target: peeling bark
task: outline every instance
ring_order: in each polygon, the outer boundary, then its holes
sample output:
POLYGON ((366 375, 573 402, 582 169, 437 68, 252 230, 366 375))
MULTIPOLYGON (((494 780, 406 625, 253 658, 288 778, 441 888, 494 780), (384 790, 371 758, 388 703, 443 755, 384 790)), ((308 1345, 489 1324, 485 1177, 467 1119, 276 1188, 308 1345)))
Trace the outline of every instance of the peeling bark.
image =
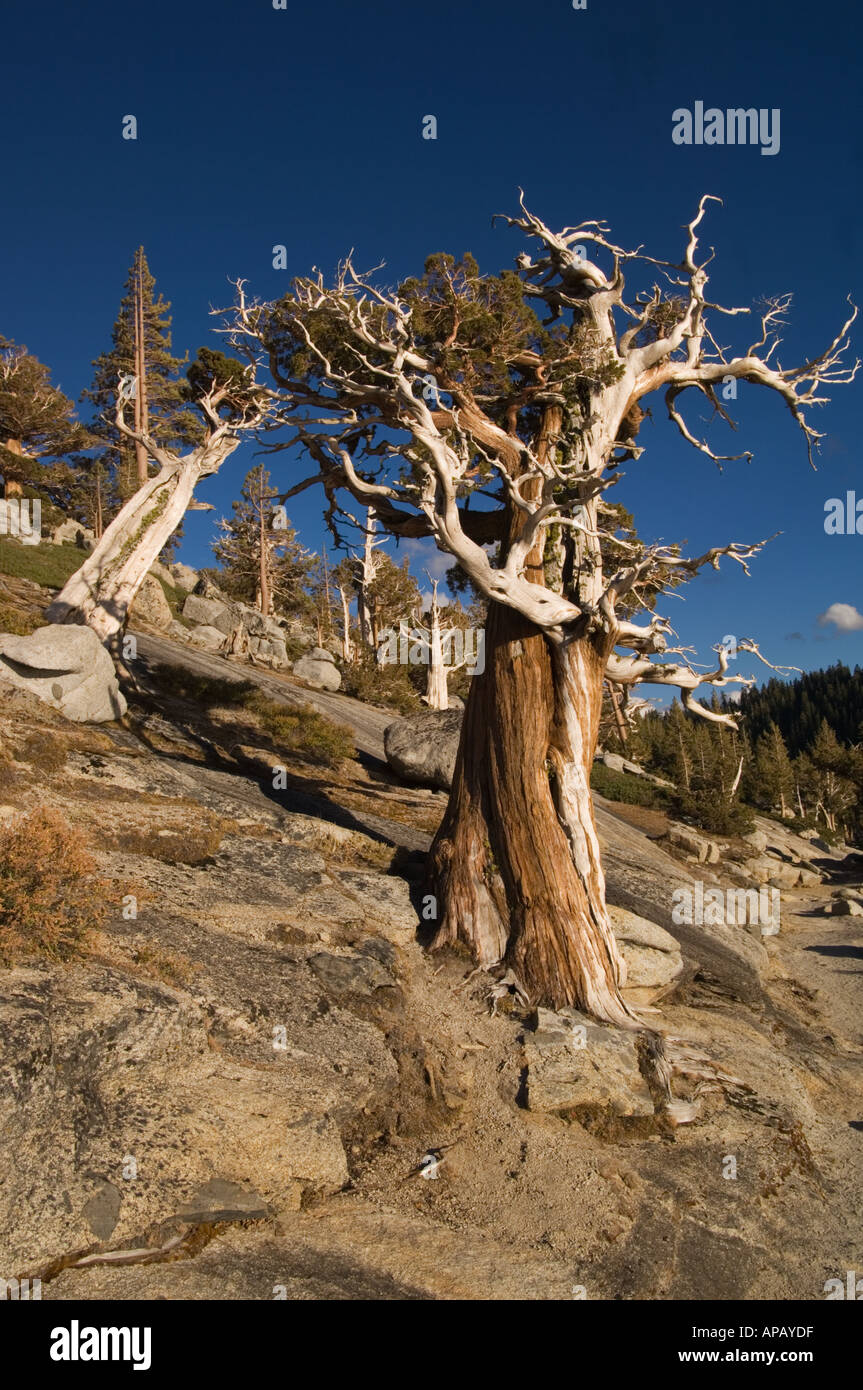
POLYGON ((640 1026, 620 995, 621 962, 605 905, 605 888, 589 787, 601 702, 603 658, 586 638, 562 649, 552 648, 528 621, 499 605, 492 605, 486 627, 486 670, 471 682, 452 792, 445 819, 431 848, 428 889, 436 898, 441 912, 431 948, 464 943, 481 966, 511 965, 532 1001, 554 1008, 574 1004, 600 1019, 630 1028, 640 1026))

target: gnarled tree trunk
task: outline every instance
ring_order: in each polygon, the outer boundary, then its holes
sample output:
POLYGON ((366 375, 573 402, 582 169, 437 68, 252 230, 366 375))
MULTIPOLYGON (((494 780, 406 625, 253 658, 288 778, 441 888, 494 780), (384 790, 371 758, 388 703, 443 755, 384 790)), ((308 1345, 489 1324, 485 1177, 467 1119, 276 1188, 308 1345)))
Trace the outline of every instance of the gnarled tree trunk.
MULTIPOLYGON (((590 774, 598 735, 605 665, 612 644, 601 630, 560 638, 544 637, 531 622, 511 608, 491 602, 487 621, 485 670, 471 681, 451 798, 444 820, 432 847, 429 874, 440 915, 433 948, 464 941, 482 966, 504 961, 511 966, 532 1001, 556 1008, 574 1004, 596 1018, 628 1027, 640 1026, 619 994, 624 968, 606 911, 604 879, 590 793, 590 774)), ((557 405, 545 409, 536 443, 537 456, 543 460, 555 449, 563 417, 557 405)), ((532 584, 545 585, 545 554, 540 543, 528 554, 523 574, 532 584)), ((582 553, 583 583, 589 591, 598 568, 582 553)), ((517 534, 521 519, 510 506, 508 517, 510 544, 517 534)), ((538 480, 525 479, 520 490, 525 499, 538 492, 538 480)), ((584 510, 595 529, 593 507, 584 510)), ((584 540, 586 552, 596 543, 584 540)))
POLYGON ((47 610, 49 622, 81 622, 91 626, 105 644, 110 645, 125 625, 129 609, 145 577, 185 515, 201 473, 199 461, 191 460, 164 467, 132 496, 108 527, 84 563, 68 581, 47 610))
POLYGON ((471 683, 450 803, 430 855, 429 887, 440 910, 433 949, 463 941, 482 966, 506 962, 534 1001, 554 1008, 575 1004, 596 1017, 628 1027, 637 1025, 619 992, 621 962, 605 906, 605 886, 588 784, 599 722, 604 661, 586 637, 554 650, 532 625, 510 609, 491 604, 486 631, 486 667, 471 683))

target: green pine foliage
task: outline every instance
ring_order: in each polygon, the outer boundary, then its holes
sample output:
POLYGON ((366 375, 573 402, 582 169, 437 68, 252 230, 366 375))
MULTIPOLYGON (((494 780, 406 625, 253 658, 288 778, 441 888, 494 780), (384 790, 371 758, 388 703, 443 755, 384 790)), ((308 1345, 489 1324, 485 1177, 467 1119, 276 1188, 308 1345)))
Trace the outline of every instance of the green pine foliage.
POLYGON ((277 495, 272 486, 269 472, 261 465, 249 471, 242 486, 240 499, 233 502, 231 519, 224 518, 219 522, 220 533, 212 548, 220 567, 217 583, 230 596, 260 608, 262 603, 261 572, 262 554, 271 601, 270 610, 285 616, 297 616, 311 612, 312 602, 308 587, 314 578, 315 558, 296 540, 296 533, 277 504, 277 495))
POLYGON ((760 735, 755 742, 754 750, 745 767, 743 787, 746 800, 763 812, 770 813, 777 811, 781 815, 788 815, 793 811, 795 778, 787 748, 777 725, 771 721, 766 732, 760 735))
POLYGON ((23 346, 0 336, 0 475, 6 485, 16 484, 25 496, 36 496, 81 519, 81 478, 76 463, 76 452, 91 442, 87 430, 75 417, 75 406, 51 380, 51 370, 23 346))
MULTIPOLYGON (((722 708, 738 717, 739 732, 689 716, 676 701, 666 713, 651 712, 639 721, 626 746, 626 755, 674 783, 676 791, 667 793, 671 812, 714 833, 734 833, 745 828, 753 810, 787 820, 795 826, 816 828, 821 835, 859 843, 863 838, 863 726, 856 720, 861 671, 838 666, 786 683, 772 680, 761 691, 745 691, 738 706, 723 700, 722 708), (780 721, 783 714, 794 741, 789 740, 780 721), (831 697, 836 699, 835 712, 826 713, 831 697), (773 710, 778 717, 762 719, 766 710, 773 710), (743 759, 739 782, 733 787, 743 759)), ((607 745, 616 746, 613 733, 608 732, 607 745)))

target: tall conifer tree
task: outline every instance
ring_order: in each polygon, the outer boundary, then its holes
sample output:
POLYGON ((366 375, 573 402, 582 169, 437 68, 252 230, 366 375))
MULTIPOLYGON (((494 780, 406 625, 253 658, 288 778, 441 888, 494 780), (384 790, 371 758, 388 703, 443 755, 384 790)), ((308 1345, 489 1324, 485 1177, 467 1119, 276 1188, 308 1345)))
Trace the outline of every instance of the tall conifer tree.
POLYGON ((277 495, 272 488, 268 471, 261 464, 249 472, 242 487, 240 500, 233 503, 233 517, 220 521, 220 534, 212 548, 223 570, 223 584, 228 594, 255 605, 264 614, 277 612, 294 613, 311 608, 311 599, 306 590, 314 569, 314 557, 297 542, 295 530, 287 521, 283 509, 276 505, 277 495))
POLYGON ((195 445, 202 437, 202 423, 187 403, 187 382, 179 373, 186 360, 171 355, 171 304, 155 292, 155 279, 149 269, 143 247, 138 248, 129 271, 119 312, 112 331, 112 347, 95 359, 92 386, 81 395, 94 406, 95 417, 90 428, 102 444, 98 462, 112 481, 111 498, 103 501, 104 510, 113 510, 145 480, 150 466, 142 444, 132 445, 119 434, 113 419, 120 378, 134 378, 134 417, 136 429, 146 432, 159 444, 174 449, 195 445))

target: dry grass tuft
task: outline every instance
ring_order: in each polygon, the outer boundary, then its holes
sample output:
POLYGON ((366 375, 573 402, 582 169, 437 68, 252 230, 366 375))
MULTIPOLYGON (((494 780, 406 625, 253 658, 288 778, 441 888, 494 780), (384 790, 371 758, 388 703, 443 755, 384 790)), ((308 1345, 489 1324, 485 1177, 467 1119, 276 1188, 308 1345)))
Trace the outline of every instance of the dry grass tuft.
POLYGON ((16 759, 27 764, 36 770, 49 776, 54 776, 65 767, 68 749, 68 745, 60 737, 45 730, 30 733, 20 748, 16 750, 16 759))
POLYGON ((86 850, 83 836, 69 825, 58 812, 40 806, 25 817, 0 828, 0 962, 8 965, 21 958, 34 955, 52 959, 66 959, 84 950, 89 932, 99 927, 114 901, 114 888, 96 875, 96 865, 86 850))
POLYGON ((196 865, 211 858, 219 849, 225 835, 234 825, 198 807, 196 819, 188 824, 169 827, 147 826, 140 827, 128 826, 108 830, 99 842, 102 849, 146 856, 166 863, 196 865))
POLYGON ((201 970, 201 966, 191 961, 185 956, 165 949, 150 942, 138 943, 134 949, 133 958, 136 965, 144 975, 181 988, 187 986, 195 974, 201 970))

